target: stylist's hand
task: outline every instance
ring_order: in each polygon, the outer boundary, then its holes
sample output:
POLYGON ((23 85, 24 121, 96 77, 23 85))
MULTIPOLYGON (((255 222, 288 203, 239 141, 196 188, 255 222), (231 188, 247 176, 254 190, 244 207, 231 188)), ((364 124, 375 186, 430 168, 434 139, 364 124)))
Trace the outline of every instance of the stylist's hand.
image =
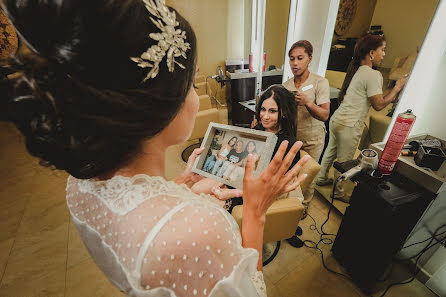
POLYGON ((271 205, 281 194, 289 192, 297 188, 307 175, 306 174, 300 175, 293 183, 292 181, 299 173, 302 167, 310 157, 304 156, 294 167, 287 172, 302 144, 300 141, 296 142, 285 157, 284 156, 288 145, 288 141, 283 141, 273 159, 267 168, 256 178, 252 176, 255 165, 255 161, 252 155, 249 155, 245 169, 245 173, 243 181, 244 205, 244 212, 246 211, 258 218, 264 219, 267 210, 271 205))
POLYGON ((197 158, 204 150, 204 148, 196 148, 189 157, 185 171, 176 179, 175 178, 175 183, 180 184, 185 184, 189 187, 192 187, 195 183, 204 178, 204 177, 196 173, 192 172, 192 169, 195 162, 197 158))
POLYGON ((310 103, 309 99, 307 97, 304 93, 300 92, 296 92, 295 95, 295 101, 296 101, 298 105, 305 106, 309 103, 310 103))
POLYGON ((258 122, 257 123, 257 119, 254 118, 251 123, 250 129, 251 128, 252 129, 257 126, 258 122))
POLYGON ((398 79, 395 84, 395 87, 394 87, 398 92, 402 90, 402 89, 406 83, 408 79, 408 74, 405 74, 402 78, 398 79))

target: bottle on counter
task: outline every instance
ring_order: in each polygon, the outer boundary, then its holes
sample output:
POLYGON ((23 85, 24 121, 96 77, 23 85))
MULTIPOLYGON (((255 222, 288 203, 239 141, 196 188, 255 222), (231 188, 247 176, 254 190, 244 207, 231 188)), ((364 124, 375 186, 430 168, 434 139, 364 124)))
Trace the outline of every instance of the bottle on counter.
POLYGON ((387 141, 378 164, 378 170, 384 175, 388 175, 392 172, 395 165, 406 141, 412 127, 413 127, 416 117, 409 108, 406 112, 399 114, 394 124, 389 137, 387 141))

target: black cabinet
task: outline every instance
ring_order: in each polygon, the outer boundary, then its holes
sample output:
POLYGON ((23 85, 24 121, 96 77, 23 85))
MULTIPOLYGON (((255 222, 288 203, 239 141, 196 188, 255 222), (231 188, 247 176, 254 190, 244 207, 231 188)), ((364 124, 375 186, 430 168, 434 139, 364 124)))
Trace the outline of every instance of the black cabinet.
POLYGON ((408 236, 429 204, 437 196, 395 172, 388 176, 378 178, 362 175, 358 177, 359 183, 352 194, 350 205, 347 209, 332 248, 333 255, 346 270, 354 282, 364 293, 369 294, 380 277, 385 271, 393 256, 400 250, 408 236))

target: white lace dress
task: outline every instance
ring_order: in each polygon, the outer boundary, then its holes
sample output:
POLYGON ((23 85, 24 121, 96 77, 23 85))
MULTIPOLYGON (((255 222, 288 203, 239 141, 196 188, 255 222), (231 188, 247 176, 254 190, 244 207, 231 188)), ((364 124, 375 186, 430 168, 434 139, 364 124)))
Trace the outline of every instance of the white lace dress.
POLYGON ((94 260, 110 281, 129 296, 267 296, 262 273, 256 270, 259 254, 255 249, 242 248, 239 228, 232 216, 219 206, 207 195, 196 195, 186 186, 167 181, 161 177, 150 177, 146 175, 138 175, 131 178, 117 176, 105 181, 79 180, 69 176, 67 184, 67 204, 81 238, 94 260))

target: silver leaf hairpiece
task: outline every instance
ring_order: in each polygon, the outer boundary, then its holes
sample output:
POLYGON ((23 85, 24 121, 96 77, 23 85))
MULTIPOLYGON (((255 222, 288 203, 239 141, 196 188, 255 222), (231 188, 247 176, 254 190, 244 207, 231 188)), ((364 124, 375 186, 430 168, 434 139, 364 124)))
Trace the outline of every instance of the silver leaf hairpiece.
POLYGON ((189 43, 185 42, 186 36, 186 32, 180 29, 176 29, 174 28, 180 24, 176 21, 176 15, 174 11, 170 11, 167 7, 164 0, 142 0, 144 3, 147 9, 157 20, 151 17, 150 19, 161 32, 159 33, 150 33, 149 35, 153 40, 158 41, 158 45, 153 45, 138 57, 131 57, 130 59, 138 64, 139 67, 144 68, 152 67, 152 68, 143 81, 144 82, 151 78, 155 78, 159 72, 159 65, 162 61, 163 57, 167 55, 166 61, 169 72, 173 72, 175 64, 184 69, 186 67, 174 59, 181 56, 187 59, 186 52, 190 47, 189 43))

